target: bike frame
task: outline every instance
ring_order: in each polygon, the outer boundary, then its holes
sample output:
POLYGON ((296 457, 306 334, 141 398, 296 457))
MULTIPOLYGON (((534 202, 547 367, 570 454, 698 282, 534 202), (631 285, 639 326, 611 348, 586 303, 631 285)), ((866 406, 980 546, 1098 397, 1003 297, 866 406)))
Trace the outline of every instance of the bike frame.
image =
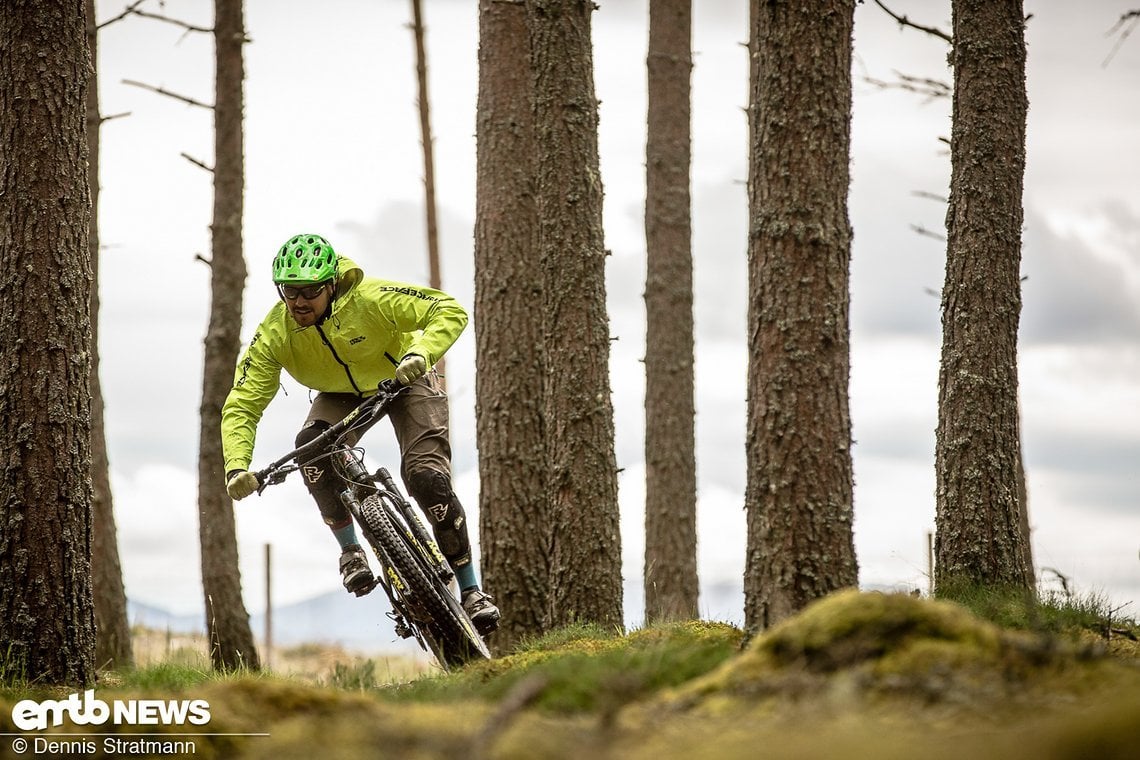
POLYGON ((385 416, 391 403, 405 388, 393 380, 381 383, 376 394, 366 399, 341 420, 309 442, 254 473, 258 480, 260 493, 267 487, 284 481, 288 474, 327 456, 346 486, 339 496, 367 539, 380 565, 376 583, 383 588, 390 601, 397 634, 405 638, 414 636, 424 649, 432 652, 444 668, 462 663, 473 657, 490 658, 490 652, 448 586, 455 575, 413 507, 402 495, 390 473, 383 466, 370 476, 365 467, 361 450, 349 444, 344 438, 351 432, 360 436, 385 416), (435 585, 439 604, 434 615, 428 603, 407 589, 401 576, 407 573, 390 554, 395 550, 402 557, 419 563, 429 583, 435 585), (441 610, 458 626, 467 644, 456 648, 449 637, 440 633, 440 622, 433 619, 441 610), (372 528, 380 520, 393 528, 407 550, 388 548, 372 528), (383 514, 370 517, 364 512, 378 508, 383 514))

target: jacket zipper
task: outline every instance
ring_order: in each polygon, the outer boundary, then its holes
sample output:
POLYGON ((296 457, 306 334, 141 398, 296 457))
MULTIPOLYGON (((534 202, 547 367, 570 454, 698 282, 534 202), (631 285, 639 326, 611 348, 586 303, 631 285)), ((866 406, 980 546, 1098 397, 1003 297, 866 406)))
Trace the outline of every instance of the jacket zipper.
POLYGON ((335 360, 342 366, 347 376, 349 381, 357 395, 362 397, 364 395, 357 385, 348 365, 339 357, 333 346, 319 324, 316 324, 316 329, 335 360))

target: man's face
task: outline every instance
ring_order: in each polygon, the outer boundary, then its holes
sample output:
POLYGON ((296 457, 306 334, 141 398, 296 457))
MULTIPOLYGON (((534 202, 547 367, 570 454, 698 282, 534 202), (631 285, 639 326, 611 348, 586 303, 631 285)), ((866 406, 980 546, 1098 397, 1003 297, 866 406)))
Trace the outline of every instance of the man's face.
POLYGON ((299 283, 279 286, 279 292, 285 303, 290 314, 300 327, 306 327, 314 325, 325 312, 328 307, 332 292, 332 281, 326 281, 321 283, 299 283))

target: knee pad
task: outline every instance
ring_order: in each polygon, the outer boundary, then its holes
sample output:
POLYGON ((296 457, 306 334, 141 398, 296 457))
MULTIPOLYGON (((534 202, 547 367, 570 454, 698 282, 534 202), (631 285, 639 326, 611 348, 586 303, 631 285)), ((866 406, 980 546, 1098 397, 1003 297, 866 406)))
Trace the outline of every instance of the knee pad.
MULTIPOLYGON (((318 460, 309 464, 303 464, 299 459, 296 464, 301 465, 301 473, 306 484, 311 490, 325 482, 332 482, 335 478, 325 478, 326 473, 331 471, 330 463, 327 458, 318 460)), ((332 426, 330 424, 321 420, 311 420, 304 425, 298 433, 295 439, 295 446, 299 448, 310 443, 332 426)), ((313 459, 313 454, 306 458, 313 459)))
MULTIPOLYGON (((301 474, 307 488, 316 502, 325 523, 331 526, 342 524, 350 520, 350 515, 338 496, 343 486, 343 482, 332 469, 331 462, 327 459, 319 459, 315 462, 301 466, 301 474)), ((310 420, 299 431, 295 440, 295 446, 300 447, 309 444, 332 425, 322 420, 310 420)))
POLYGON ((296 435, 295 442, 295 446, 300 447, 305 445, 316 439, 319 435, 331 427, 331 424, 322 420, 308 420, 296 435))
POLYGON ((442 473, 432 470, 422 470, 410 474, 407 483, 409 491, 431 523, 435 537, 441 552, 453 566, 465 564, 470 560, 470 545, 464 509, 451 488, 450 478, 442 473))

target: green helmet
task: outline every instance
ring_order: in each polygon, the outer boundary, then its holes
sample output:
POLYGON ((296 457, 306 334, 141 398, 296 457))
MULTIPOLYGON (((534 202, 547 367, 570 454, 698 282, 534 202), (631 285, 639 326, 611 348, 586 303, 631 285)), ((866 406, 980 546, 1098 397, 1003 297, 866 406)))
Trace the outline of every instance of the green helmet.
POLYGON ((301 282, 322 282, 335 278, 337 270, 337 256, 331 244, 321 236, 313 234, 300 234, 293 237, 280 248, 273 262, 273 281, 278 284, 301 282))

